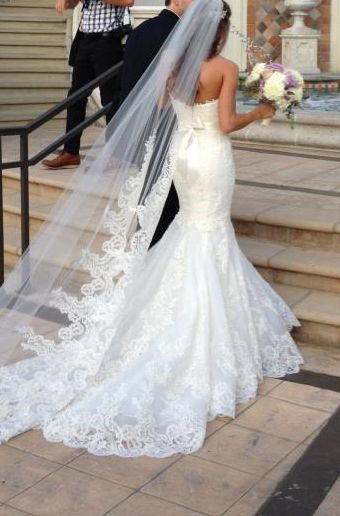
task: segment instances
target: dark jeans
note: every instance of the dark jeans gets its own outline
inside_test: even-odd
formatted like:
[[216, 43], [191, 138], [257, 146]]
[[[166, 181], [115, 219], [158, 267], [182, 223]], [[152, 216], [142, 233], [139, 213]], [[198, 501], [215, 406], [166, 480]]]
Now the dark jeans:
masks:
[[[119, 62], [123, 59], [123, 48], [120, 37], [116, 34], [88, 36], [84, 34], [80, 34], [73, 66], [72, 83], [68, 95], [73, 93], [104, 72]], [[111, 119], [119, 107], [120, 84], [121, 78], [119, 74], [99, 87], [102, 105], [114, 101], [113, 108], [107, 113], [106, 118], [107, 124]], [[67, 111], [66, 131], [68, 132], [84, 120], [86, 115], [87, 98], [84, 98], [72, 105]], [[76, 155], [79, 154], [81, 134], [80, 133], [65, 143], [64, 150], [69, 153]]]

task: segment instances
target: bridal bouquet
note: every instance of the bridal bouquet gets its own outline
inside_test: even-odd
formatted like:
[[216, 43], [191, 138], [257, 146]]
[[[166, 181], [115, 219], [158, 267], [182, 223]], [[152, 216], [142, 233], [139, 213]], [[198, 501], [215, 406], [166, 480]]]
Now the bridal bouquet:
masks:
[[[245, 86], [246, 90], [250, 96], [264, 102], [268, 102], [273, 103], [278, 110], [286, 114], [287, 118], [293, 121], [294, 117], [293, 108], [299, 105], [303, 101], [304, 81], [300, 73], [292, 69], [286, 69], [283, 65], [273, 62], [267, 63], [259, 63], [255, 65], [245, 82]], [[270, 120], [267, 119], [262, 122], [263, 125], [270, 125]]]

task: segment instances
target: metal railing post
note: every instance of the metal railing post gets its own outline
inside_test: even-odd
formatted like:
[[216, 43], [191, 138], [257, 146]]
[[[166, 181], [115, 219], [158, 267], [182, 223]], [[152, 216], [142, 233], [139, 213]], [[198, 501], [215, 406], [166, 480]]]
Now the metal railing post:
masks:
[[5, 268], [5, 260], [4, 237], [4, 227], [3, 198], [3, 185], [2, 162], [2, 138], [0, 134], [0, 285], [4, 284]]
[[28, 134], [25, 130], [24, 132], [20, 134], [20, 176], [21, 198], [21, 251], [23, 254], [28, 247], [30, 240], [29, 215], [29, 166], [28, 143]]

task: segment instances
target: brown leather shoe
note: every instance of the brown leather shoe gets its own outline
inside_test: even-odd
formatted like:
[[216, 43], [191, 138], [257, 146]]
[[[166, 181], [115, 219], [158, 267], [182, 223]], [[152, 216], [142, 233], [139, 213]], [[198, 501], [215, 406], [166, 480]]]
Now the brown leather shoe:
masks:
[[80, 164], [80, 156], [71, 154], [63, 151], [55, 158], [50, 160], [48, 159], [43, 160], [42, 163], [45, 166], [51, 169], [69, 169], [78, 167]]

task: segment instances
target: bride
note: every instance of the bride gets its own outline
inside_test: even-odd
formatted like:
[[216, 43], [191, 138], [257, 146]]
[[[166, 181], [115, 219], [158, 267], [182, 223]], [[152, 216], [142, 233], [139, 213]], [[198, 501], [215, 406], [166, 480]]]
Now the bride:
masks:
[[[85, 448], [93, 454], [104, 455], [165, 457], [180, 452], [186, 454], [195, 452], [204, 442], [207, 422], [219, 416], [235, 417], [235, 406], [254, 397], [264, 376], [279, 377], [298, 371], [302, 358], [290, 335], [291, 328], [300, 325], [289, 307], [251, 265], [238, 246], [230, 217], [235, 175], [231, 144], [228, 134], [256, 120], [273, 116], [274, 108], [262, 104], [250, 113], [240, 115], [234, 110], [238, 77], [237, 66], [219, 55], [227, 37], [231, 10], [223, 0], [194, 0], [156, 58], [114, 118], [107, 132], [94, 145], [85, 162], [51, 212], [44, 226], [0, 290], [0, 361], [0, 443], [34, 427], [40, 429], [47, 440]], [[158, 244], [148, 250], [172, 180], [179, 195], [180, 211]]]

